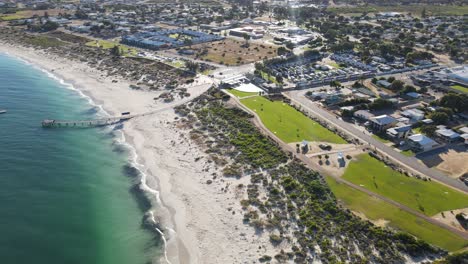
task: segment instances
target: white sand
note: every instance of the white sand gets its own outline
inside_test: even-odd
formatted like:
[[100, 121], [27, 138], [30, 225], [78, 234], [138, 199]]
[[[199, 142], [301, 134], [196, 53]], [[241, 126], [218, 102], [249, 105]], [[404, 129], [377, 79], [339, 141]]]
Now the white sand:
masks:
[[[275, 251], [269, 243], [267, 234], [256, 234], [254, 229], [242, 223], [243, 215], [239, 200], [246, 194], [238, 194], [237, 185], [242, 182], [247, 185], [248, 179], [232, 180], [219, 176], [213, 180], [212, 173], [220, 173], [203, 157], [195, 163], [195, 158], [207, 156], [194, 144], [190, 142], [187, 135], [188, 131], [177, 128], [174, 123], [175, 113], [169, 109], [157, 114], [136, 118], [125, 123], [123, 131], [127, 140], [135, 149], [138, 156], [138, 163], [142, 164], [147, 177], [146, 181], [149, 188], [156, 190], [151, 195], [155, 201], [159, 191], [160, 203], [155, 202], [154, 212], [168, 240], [167, 254], [170, 263], [248, 263], [257, 262], [259, 256], [266, 254], [273, 256]], [[168, 104], [152, 100], [162, 92], [150, 92], [129, 89], [129, 82], [119, 79], [118, 83], [112, 83], [113, 77], [104, 77], [106, 75], [80, 62], [74, 62], [35, 50], [10, 46], [0, 43], [0, 52], [7, 52], [30, 62], [58, 76], [91, 98], [97, 104], [102, 105], [103, 109], [114, 116], [127, 110], [135, 114], [166, 108], [182, 103], [199, 95], [211, 87], [211, 79], [201, 75], [193, 85], [187, 88], [192, 97], [182, 100], [178, 98], [172, 103]], [[226, 193], [220, 189], [229, 185]], [[212, 179], [212, 184], [206, 184], [207, 179]], [[161, 263], [165, 263], [163, 255]]]

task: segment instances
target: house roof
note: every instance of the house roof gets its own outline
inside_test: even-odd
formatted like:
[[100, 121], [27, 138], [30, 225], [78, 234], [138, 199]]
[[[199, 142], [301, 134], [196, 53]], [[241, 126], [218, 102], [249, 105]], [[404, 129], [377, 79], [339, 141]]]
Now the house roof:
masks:
[[376, 123], [380, 125], [385, 125], [390, 124], [396, 122], [396, 119], [390, 116], [386, 115], [381, 115], [371, 118], [371, 120], [375, 123]]
[[459, 130], [461, 133], [468, 134], [468, 127], [462, 127], [464, 128], [460, 128]]
[[368, 119], [374, 117], [374, 114], [373, 114], [366, 110], [359, 110], [355, 112], [354, 115], [357, 116], [362, 116]]
[[421, 134], [415, 134], [413, 135], [408, 137], [409, 140], [419, 144], [420, 145], [433, 145], [437, 144], [435, 141], [430, 138], [425, 136]]
[[450, 129], [437, 129], [439, 130], [434, 131], [441, 136], [446, 137], [452, 139], [454, 139], [460, 137], [460, 134], [457, 133]]

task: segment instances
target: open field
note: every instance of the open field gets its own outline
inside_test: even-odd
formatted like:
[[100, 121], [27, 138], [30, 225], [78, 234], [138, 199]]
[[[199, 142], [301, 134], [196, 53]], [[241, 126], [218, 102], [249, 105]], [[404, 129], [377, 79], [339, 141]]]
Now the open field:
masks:
[[392, 169], [376, 159], [367, 154], [362, 154], [350, 163], [343, 176], [343, 178], [355, 184], [362, 186], [371, 191], [384, 196], [421, 212], [429, 216], [431, 216], [443, 211], [468, 207], [468, 196], [438, 183], [420, 180], [406, 176]]
[[56, 16], [60, 13], [64, 14], [68, 12], [67, 11], [63, 9], [51, 9], [47, 10], [25, 10], [19, 11], [13, 14], [1, 14], [0, 17], [0, 21], [8, 21], [13, 20], [30, 18], [36, 15], [37, 16], [44, 16], [44, 15], [46, 11], [49, 16]]
[[117, 42], [110, 41], [104, 40], [94, 40], [87, 43], [85, 44], [88, 46], [95, 47], [99, 47], [103, 49], [110, 49], [117, 45], [120, 49], [122, 55], [127, 56], [133, 56], [137, 54], [137, 50], [133, 48], [121, 44]]
[[326, 177], [327, 182], [335, 196], [349, 209], [363, 214], [370, 220], [377, 222], [387, 219], [386, 226], [403, 231], [407, 232], [427, 242], [450, 251], [455, 251], [468, 246], [468, 242], [459, 236], [437, 226], [427, 222], [390, 204], [368, 195], [338, 182], [330, 177]]
[[245, 97], [247, 96], [258, 95], [258, 93], [256, 92], [246, 92], [240, 91], [233, 89], [228, 89], [227, 91], [235, 96], [239, 98]]
[[320, 141], [341, 144], [348, 143], [337, 135], [322, 126], [318, 123], [310, 119], [289, 105], [281, 101], [270, 101], [264, 97], [258, 96], [241, 100], [242, 103], [257, 113], [266, 127], [275, 134], [282, 140], [288, 143], [297, 142], [304, 140], [315, 141]]
[[252, 63], [264, 59], [276, 56], [276, 47], [264, 44], [250, 43], [248, 47], [244, 47], [245, 41], [242, 39], [237, 40], [228, 38], [224, 40], [208, 43], [192, 45], [192, 48], [197, 51], [196, 57], [200, 59], [227, 65], [238, 65]]
[[261, 71], [260, 72], [260, 73], [262, 77], [262, 80], [263, 78], [266, 82], [267, 81], [277, 84], [279, 82], [275, 79], [277, 78], [273, 76], [268, 74], [268, 73]]
[[468, 13], [468, 5], [459, 6], [457, 5], [446, 5], [442, 6], [434, 5], [406, 5], [384, 6], [369, 5], [367, 6], [345, 7], [337, 7], [327, 8], [327, 11], [337, 13], [342, 13], [346, 14], [351, 13], [367, 13], [384, 12], [388, 12], [392, 11], [394, 12], [411, 13], [416, 16], [420, 16], [423, 9], [426, 9], [427, 15], [451, 16], [453, 15], [462, 16]]
[[451, 88], [458, 90], [465, 93], [468, 93], [468, 88], [460, 85], [455, 85], [451, 86]]

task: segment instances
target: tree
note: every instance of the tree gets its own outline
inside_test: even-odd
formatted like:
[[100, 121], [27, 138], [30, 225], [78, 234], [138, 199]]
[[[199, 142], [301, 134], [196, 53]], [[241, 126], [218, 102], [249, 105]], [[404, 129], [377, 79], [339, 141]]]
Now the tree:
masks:
[[116, 57], [119, 57], [121, 54], [121, 50], [119, 46], [117, 45], [115, 45], [115, 46], [111, 48], [111, 54]]
[[455, 112], [461, 112], [467, 109], [468, 109], [468, 95], [464, 94], [448, 93], [448, 94], [442, 97], [439, 102], [439, 105], [445, 107], [452, 109]]
[[426, 12], [426, 8], [423, 8], [422, 12], [421, 13], [421, 18], [425, 18], [427, 16]]
[[435, 124], [446, 124], [450, 118], [448, 114], [444, 112], [435, 112], [430, 115], [429, 114], [429, 118], [433, 120]]
[[59, 26], [59, 24], [55, 22], [49, 21], [46, 22], [46, 23], [41, 26], [41, 30], [44, 31], [49, 31], [56, 30]]
[[288, 52], [288, 51], [284, 46], [280, 46], [279, 48], [278, 46], [277, 53], [279, 56], [289, 53]]
[[195, 73], [199, 68], [199, 64], [195, 62], [191, 61], [187, 61], [185, 65], [189, 71], [191, 71]]
[[45, 10], [43, 18], [44, 17], [46, 19], [50, 18], [49, 17], [47, 10], [46, 12]]
[[420, 131], [430, 137], [432, 137], [435, 135], [435, 131], [438, 129], [434, 126], [432, 125], [426, 125], [421, 127]]
[[341, 87], [341, 83], [338, 81], [335, 80], [331, 81], [329, 85], [331, 86], [329, 87], [333, 87], [336, 88]]
[[404, 86], [404, 82], [400, 80], [396, 80], [391, 83], [390, 89], [394, 91], [398, 91], [402, 90]]
[[279, 83], [283, 83], [283, 77], [281, 75], [277, 75], [279, 76], [276, 76], [276, 81]]
[[189, 38], [185, 38], [184, 41], [183, 40], [185, 46], [189, 46], [191, 49], [191, 45], [193, 44], [193, 41]]
[[249, 41], [251, 37], [249, 34], [245, 33], [242, 34], [244, 35], [242, 35], [245, 41], [245, 45], [248, 46], [249, 42]]

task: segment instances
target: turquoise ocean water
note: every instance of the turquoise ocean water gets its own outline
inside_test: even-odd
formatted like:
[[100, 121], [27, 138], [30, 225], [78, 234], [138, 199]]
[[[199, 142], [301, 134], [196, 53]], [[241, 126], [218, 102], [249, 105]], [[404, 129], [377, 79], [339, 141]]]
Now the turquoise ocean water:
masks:
[[147, 206], [138, 196], [135, 186], [139, 182], [133, 170], [129, 168], [128, 150], [116, 140], [119, 133], [109, 128], [75, 129], [43, 129], [39, 123], [44, 119], [94, 119], [99, 113], [99, 108], [92, 105], [77, 92], [67, 87], [40, 70], [19, 60], [0, 53], [0, 109], [7, 109], [8, 113], [0, 115], [0, 263], [76, 264], [145, 264], [160, 253], [161, 241], [142, 226], [142, 218]]

